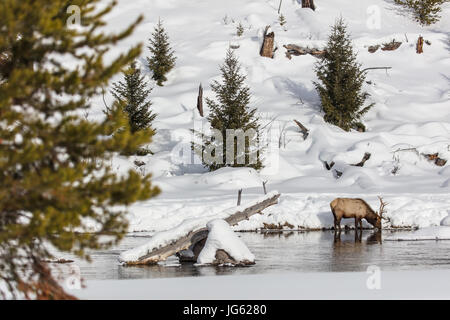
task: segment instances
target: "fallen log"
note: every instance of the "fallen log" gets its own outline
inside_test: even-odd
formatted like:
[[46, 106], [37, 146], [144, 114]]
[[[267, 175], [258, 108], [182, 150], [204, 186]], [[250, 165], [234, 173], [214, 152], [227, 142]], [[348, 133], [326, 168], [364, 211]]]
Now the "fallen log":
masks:
[[447, 162], [448, 161], [439, 157], [439, 153], [435, 153], [433, 154], [424, 154], [422, 155], [430, 161], [433, 161], [435, 164], [436, 165], [441, 167], [446, 165]]
[[361, 161], [359, 163], [355, 164], [350, 164], [353, 166], [363, 167], [366, 161], [367, 161], [371, 158], [371, 154], [367, 152], [366, 152], [363, 157]]
[[393, 42], [385, 43], [384, 43], [382, 48], [380, 49], [383, 51], [393, 51], [397, 49], [401, 46], [402, 42], [398, 42], [394, 40], [391, 41]]
[[368, 52], [373, 53], [374, 53], [382, 46], [378, 45], [372, 45], [374, 46], [369, 46], [368, 48]]
[[298, 45], [292, 44], [283, 45], [283, 47], [287, 50], [286, 52], [286, 56], [288, 59], [292, 59], [292, 56], [297, 56], [309, 54], [318, 57], [320, 57], [324, 55], [326, 51], [315, 48], [303, 47]]
[[299, 128], [301, 132], [303, 135], [303, 139], [306, 140], [309, 134], [309, 131], [303, 124], [296, 120], [294, 120], [294, 121]]
[[[138, 265], [155, 264], [166, 259], [171, 256], [177, 254], [184, 250], [190, 249], [193, 253], [192, 262], [200, 252], [203, 244], [208, 235], [208, 230], [205, 224], [209, 221], [199, 221], [198, 225], [202, 224], [204, 227], [198, 227], [190, 231], [186, 234], [176, 239], [165, 245], [147, 250], [145, 245], [137, 248], [138, 252], [142, 251], [146, 251], [146, 253], [138, 254], [133, 249], [126, 252], [122, 253], [119, 260], [126, 265]], [[244, 220], [248, 220], [253, 215], [259, 213], [266, 208], [278, 203], [278, 201], [280, 194], [276, 192], [273, 192], [268, 194], [265, 198], [243, 209], [241, 208], [237, 211], [231, 214], [226, 214], [225, 221], [232, 226], [235, 225]], [[167, 235], [169, 236], [173, 229], [155, 234], [153, 237], [163, 238]], [[191, 260], [183, 257], [182, 261], [189, 261]], [[131, 255], [133, 258], [129, 259]]]

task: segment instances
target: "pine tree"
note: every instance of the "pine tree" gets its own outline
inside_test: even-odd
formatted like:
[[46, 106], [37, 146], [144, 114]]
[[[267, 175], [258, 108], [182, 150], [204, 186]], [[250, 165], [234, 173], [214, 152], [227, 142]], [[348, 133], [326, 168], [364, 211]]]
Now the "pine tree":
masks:
[[280, 26], [284, 26], [286, 24], [286, 20], [283, 14], [280, 14], [279, 17], [279, 22]]
[[[240, 73], [240, 67], [238, 59], [234, 56], [233, 52], [230, 48], [227, 52], [225, 62], [220, 68], [222, 75], [222, 83], [214, 81], [211, 87], [216, 96], [217, 102], [207, 97], [206, 102], [210, 110], [208, 118], [212, 129], [219, 133], [223, 139], [222, 142], [206, 135], [202, 136], [202, 145], [194, 147], [198, 154], [202, 154], [203, 164], [212, 171], [226, 166], [237, 167], [251, 167], [255, 169], [259, 169], [263, 167], [260, 157], [261, 149], [259, 146], [259, 128], [258, 119], [255, 114], [257, 109], [250, 109], [249, 106], [251, 96], [249, 87], [245, 86], [245, 81], [246, 77]], [[227, 142], [227, 130], [241, 130], [249, 135], [245, 138], [245, 146], [241, 152], [239, 152], [238, 143], [238, 139], [232, 137], [234, 143]], [[205, 157], [205, 149], [210, 150], [219, 155], [217, 161], [208, 161]], [[226, 161], [227, 149], [232, 156], [232, 161]]]
[[152, 55], [149, 57], [147, 59], [149, 69], [153, 71], [153, 78], [160, 87], [167, 79], [166, 74], [174, 68], [176, 59], [173, 51], [170, 47], [168, 34], [166, 32], [164, 28], [161, 20], [159, 20], [158, 24], [155, 28], [154, 32], [149, 40], [150, 44], [148, 47]]
[[152, 90], [148, 85], [141, 73], [140, 69], [136, 67], [136, 63], [133, 61], [129, 67], [124, 73], [124, 82], [120, 81], [113, 84], [112, 94], [116, 99], [119, 104], [123, 105], [124, 110], [127, 114], [131, 130], [133, 133], [139, 130], [150, 129], [155, 130], [151, 128], [151, 124], [157, 114], [153, 114], [150, 108], [152, 104], [148, 97]]
[[239, 22], [239, 23], [236, 30], [236, 34], [239, 38], [240, 37], [244, 34], [244, 28], [241, 22]]
[[423, 25], [430, 25], [436, 23], [441, 18], [439, 14], [442, 10], [442, 4], [450, 0], [395, 0], [395, 3], [401, 5], [410, 9], [413, 13], [416, 21]]
[[[118, 34], [105, 34], [98, 29], [106, 23], [106, 17], [116, 4], [99, 5], [100, 0], [69, 2], [80, 6], [83, 26], [69, 29], [66, 24], [70, 14], [66, 13], [68, 2], [64, 0], [37, 0], [32, 1], [3, 1], [0, 5], [0, 52], [3, 58], [0, 65], [0, 137], [0, 297], [4, 289], [15, 296], [19, 291], [28, 298], [45, 299], [72, 298], [53, 277], [45, 261], [54, 258], [48, 247], [55, 248], [62, 252], [75, 254], [82, 258], [89, 258], [85, 250], [106, 248], [118, 242], [126, 232], [128, 223], [123, 208], [137, 201], [149, 199], [160, 191], [151, 184], [151, 175], [143, 176], [132, 170], [118, 175], [108, 160], [115, 154], [123, 151], [132, 152], [151, 141], [151, 130], [145, 129], [132, 133], [125, 115], [116, 103], [107, 117], [93, 121], [85, 118], [81, 113], [89, 108], [91, 99], [100, 94], [111, 78], [137, 57], [141, 51], [141, 45], [134, 46], [127, 52], [107, 63], [105, 61], [111, 47], [131, 34], [142, 17]], [[100, 234], [109, 234], [109, 241], [99, 240]], [[88, 226], [95, 226], [97, 233], [92, 233]]]
[[336, 22], [329, 37], [325, 53], [321, 59], [315, 66], [315, 71], [318, 78], [319, 82], [313, 82], [320, 97], [325, 121], [334, 124], [347, 131], [353, 128], [364, 131], [365, 127], [360, 121], [362, 117], [374, 104], [364, 107], [363, 106], [369, 94], [362, 91], [362, 87], [365, 80], [365, 73], [360, 69], [360, 65], [356, 59], [344, 20], [340, 18]]

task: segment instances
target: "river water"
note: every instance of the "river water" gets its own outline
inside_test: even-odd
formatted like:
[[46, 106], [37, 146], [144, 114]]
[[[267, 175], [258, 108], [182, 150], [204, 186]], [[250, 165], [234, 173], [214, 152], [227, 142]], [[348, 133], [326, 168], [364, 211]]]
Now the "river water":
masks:
[[[336, 240], [332, 231], [316, 231], [312, 232], [303, 232], [237, 233], [256, 257], [256, 264], [248, 267], [224, 267], [196, 266], [192, 264], [179, 264], [177, 257], [172, 257], [163, 263], [155, 266], [124, 266], [119, 264], [118, 257], [122, 251], [138, 246], [148, 241], [149, 237], [141, 235], [130, 235], [124, 238], [119, 246], [103, 251], [96, 251], [91, 253], [92, 262], [90, 263], [67, 256], [63, 258], [75, 259], [74, 263], [64, 265], [63, 269], [77, 267], [81, 273], [81, 277], [87, 280], [160, 278], [173, 277], [253, 274], [295, 272], [335, 272], [366, 271], [368, 266], [375, 265], [384, 270], [413, 270], [450, 269], [450, 241], [380, 241], [372, 231], [364, 231], [360, 240], [355, 238], [354, 231], [342, 232], [341, 238]], [[383, 237], [387, 235], [390, 231], [383, 231]]]

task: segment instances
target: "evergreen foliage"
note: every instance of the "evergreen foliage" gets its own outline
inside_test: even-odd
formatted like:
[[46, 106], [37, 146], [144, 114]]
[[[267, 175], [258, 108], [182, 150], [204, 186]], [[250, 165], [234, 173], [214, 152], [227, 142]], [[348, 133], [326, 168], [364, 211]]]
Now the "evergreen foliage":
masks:
[[338, 126], [347, 131], [353, 128], [362, 131], [366, 130], [361, 121], [362, 116], [374, 105], [363, 106], [369, 94], [361, 90], [365, 80], [365, 73], [360, 69], [360, 65], [356, 59], [344, 20], [340, 18], [336, 22], [329, 37], [325, 53], [321, 59], [315, 66], [315, 71], [319, 82], [313, 82], [320, 97], [322, 109], [325, 113], [324, 118], [325, 121]]
[[239, 38], [240, 37], [244, 34], [244, 28], [242, 24], [243, 23], [239, 23], [237, 27], [236, 34]]
[[122, 105], [128, 117], [130, 128], [133, 133], [140, 130], [147, 129], [155, 130], [151, 128], [151, 124], [157, 114], [153, 114], [150, 108], [152, 104], [148, 97], [152, 90], [152, 89], [148, 87], [148, 84], [144, 77], [141, 73], [140, 69], [136, 67], [136, 63], [133, 61], [129, 67], [124, 73], [124, 82], [120, 81], [113, 84], [112, 94], [120, 105]]
[[163, 86], [163, 82], [167, 81], [166, 74], [174, 68], [176, 59], [174, 55], [174, 51], [170, 47], [168, 34], [166, 32], [164, 28], [161, 20], [159, 20], [158, 24], [155, 28], [154, 32], [149, 40], [150, 44], [148, 47], [151, 53], [151, 56], [147, 58], [148, 65], [149, 69], [153, 72], [153, 78], [159, 86]]
[[[147, 129], [131, 132], [126, 116], [118, 104], [114, 104], [108, 117], [100, 121], [90, 121], [82, 116], [83, 111], [90, 108], [90, 100], [102, 92], [111, 78], [137, 57], [141, 51], [141, 45], [137, 45], [108, 64], [104, 62], [110, 47], [131, 35], [142, 16], [118, 34], [104, 34], [100, 29], [105, 23], [106, 16], [116, 4], [99, 5], [100, 0], [82, 1], [74, 0], [69, 3], [80, 7], [82, 26], [68, 29], [66, 22], [70, 15], [66, 13], [68, 2], [63, 0], [7, 1], [0, 2], [0, 74], [2, 79], [0, 86], [0, 289], [4, 288], [14, 295], [21, 293], [27, 298], [48, 299], [71, 298], [52, 276], [45, 262], [54, 258], [48, 249], [52, 246], [62, 252], [71, 253], [87, 259], [86, 249], [106, 248], [118, 242], [126, 232], [128, 223], [123, 208], [137, 201], [149, 199], [159, 193], [159, 189], [151, 185], [151, 175], [142, 176], [132, 170], [125, 174], [117, 175], [108, 160], [115, 154], [123, 151], [132, 152], [151, 141], [151, 130]], [[76, 62], [77, 68], [67, 68], [66, 59]], [[98, 241], [101, 234], [110, 234], [109, 240]], [[98, 233], [89, 232], [94, 224]]]
[[280, 26], [284, 26], [286, 23], [287, 22], [283, 14], [280, 14], [279, 17], [279, 22]]
[[[239, 167], [251, 167], [255, 169], [259, 169], [263, 167], [260, 157], [259, 139], [258, 132], [260, 128], [258, 123], [258, 119], [255, 114], [257, 109], [250, 109], [249, 105], [251, 96], [249, 87], [244, 84], [246, 77], [240, 73], [240, 67], [239, 62], [230, 48], [227, 52], [225, 62], [220, 68], [222, 76], [222, 82], [214, 81], [211, 86], [212, 90], [215, 94], [217, 101], [207, 98], [205, 99], [210, 111], [208, 118], [212, 128], [221, 134], [223, 141], [219, 141], [205, 135], [202, 136], [202, 145], [198, 145], [194, 146], [194, 150], [203, 155], [203, 164], [212, 171], [226, 166]], [[233, 144], [227, 145], [227, 130], [243, 130], [243, 132], [253, 132], [256, 134], [250, 135], [246, 138], [244, 153], [238, 154], [237, 139], [233, 139]], [[205, 147], [210, 150], [214, 149], [222, 155], [218, 161], [212, 162], [205, 161], [204, 156]], [[227, 163], [226, 154], [227, 150], [234, 150], [232, 163]], [[250, 161], [255, 158], [257, 161]]]
[[450, 0], [395, 0], [395, 3], [401, 5], [410, 9], [413, 13], [415, 20], [422, 25], [430, 25], [438, 22], [441, 17], [439, 15], [442, 10], [442, 4]]

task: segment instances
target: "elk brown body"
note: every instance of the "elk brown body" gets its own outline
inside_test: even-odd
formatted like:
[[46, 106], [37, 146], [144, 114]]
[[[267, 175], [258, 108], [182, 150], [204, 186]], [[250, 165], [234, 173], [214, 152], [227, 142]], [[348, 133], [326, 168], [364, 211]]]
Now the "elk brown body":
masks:
[[[365, 219], [377, 229], [381, 229], [381, 224], [382, 216], [373, 210], [363, 199], [343, 198], [335, 198], [330, 204], [331, 210], [333, 214], [334, 218], [334, 224], [335, 230], [339, 229], [341, 232], [341, 227], [340, 223], [342, 218], [355, 218], [355, 229], [357, 230], [359, 224], [360, 230], [362, 230], [362, 219]], [[381, 203], [380, 212], [383, 212], [384, 204], [380, 198]]]

